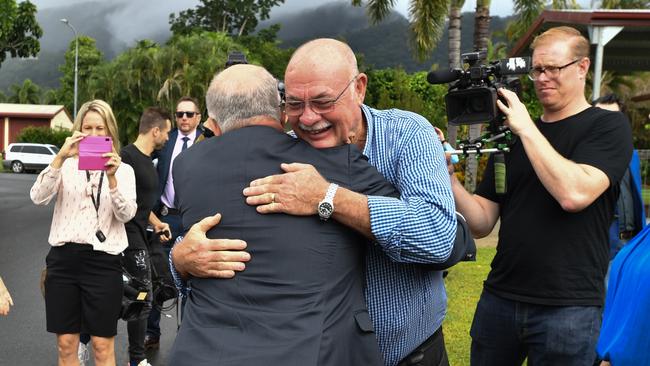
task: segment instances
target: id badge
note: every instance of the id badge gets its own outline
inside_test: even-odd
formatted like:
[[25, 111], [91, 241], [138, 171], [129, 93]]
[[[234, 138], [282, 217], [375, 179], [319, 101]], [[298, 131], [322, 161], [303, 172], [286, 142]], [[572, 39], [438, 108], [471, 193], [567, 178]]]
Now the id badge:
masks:
[[100, 242], [104, 242], [106, 239], [105, 235], [104, 234], [101, 230], [97, 230], [95, 234], [97, 238]]

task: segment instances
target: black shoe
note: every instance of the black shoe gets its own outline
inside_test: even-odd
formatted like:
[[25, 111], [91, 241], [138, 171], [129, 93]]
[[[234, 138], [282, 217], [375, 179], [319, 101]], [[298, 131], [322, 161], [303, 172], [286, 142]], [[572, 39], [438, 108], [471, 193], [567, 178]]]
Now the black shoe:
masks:
[[157, 350], [160, 346], [160, 342], [159, 337], [152, 336], [148, 335], [145, 336], [144, 345], [145, 351], [153, 350]]

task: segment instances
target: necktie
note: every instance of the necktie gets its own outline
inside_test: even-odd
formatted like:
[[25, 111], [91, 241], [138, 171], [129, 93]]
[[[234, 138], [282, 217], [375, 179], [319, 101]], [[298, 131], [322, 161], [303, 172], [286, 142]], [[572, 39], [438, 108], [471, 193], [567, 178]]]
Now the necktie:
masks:
[[189, 139], [190, 138], [186, 136], [182, 138], [183, 142], [182, 148], [181, 152], [182, 151], [186, 150], [188, 146], [187, 143]]

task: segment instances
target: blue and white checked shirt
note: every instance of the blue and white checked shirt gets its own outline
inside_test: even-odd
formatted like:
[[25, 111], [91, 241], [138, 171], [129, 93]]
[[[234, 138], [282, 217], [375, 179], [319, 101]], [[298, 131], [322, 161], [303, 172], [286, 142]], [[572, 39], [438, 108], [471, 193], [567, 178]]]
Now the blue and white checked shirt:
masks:
[[430, 123], [423, 117], [414, 113], [394, 109], [388, 110], [377, 110], [364, 105], [362, 109], [367, 123], [367, 139], [363, 153], [385, 178], [397, 188], [401, 195], [400, 199], [374, 196], [368, 197], [372, 233], [378, 241], [368, 250], [366, 298], [370, 314], [374, 324], [380, 348], [384, 356], [386, 365], [395, 365], [429, 337], [441, 326], [446, 312], [446, 294], [441, 272], [429, 271], [411, 263], [431, 263], [442, 262], [450, 255], [456, 231], [455, 208], [444, 153], [436, 133]]
[[[395, 365], [433, 334], [441, 325], [446, 312], [446, 294], [441, 272], [422, 269], [417, 263], [442, 263], [450, 255], [456, 232], [455, 207], [444, 153], [435, 130], [425, 118], [414, 113], [394, 109], [388, 110], [377, 110], [364, 105], [362, 109], [367, 123], [367, 136], [364, 154], [383, 176], [397, 188], [401, 195], [400, 199], [377, 196], [368, 197], [372, 233], [378, 241], [368, 251], [366, 263], [366, 298], [370, 315], [373, 321], [380, 348], [387, 366]], [[174, 268], [170, 257], [170, 265], [174, 279], [180, 289], [187, 290]]]

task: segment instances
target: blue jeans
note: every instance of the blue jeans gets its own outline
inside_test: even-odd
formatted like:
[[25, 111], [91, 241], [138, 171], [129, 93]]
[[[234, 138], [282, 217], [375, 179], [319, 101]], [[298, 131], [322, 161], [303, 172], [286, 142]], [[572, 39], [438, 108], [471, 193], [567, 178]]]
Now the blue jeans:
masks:
[[[172, 238], [171, 240], [162, 244], [166, 255], [168, 257], [177, 237], [182, 233], [182, 226], [181, 217], [178, 215], [169, 215], [165, 216], [160, 216], [161, 221], [169, 224]], [[159, 338], [161, 334], [160, 326], [161, 312], [154, 306], [149, 313], [147, 324], [146, 334], [152, 337]]]
[[572, 366], [592, 366], [596, 358], [596, 347], [602, 319], [602, 308], [598, 306], [552, 306], [538, 305], [509, 300], [499, 297], [484, 290], [478, 303], [470, 333], [472, 338], [471, 351], [471, 366], [499, 366], [520, 365], [527, 356], [529, 366], [553, 365]]

